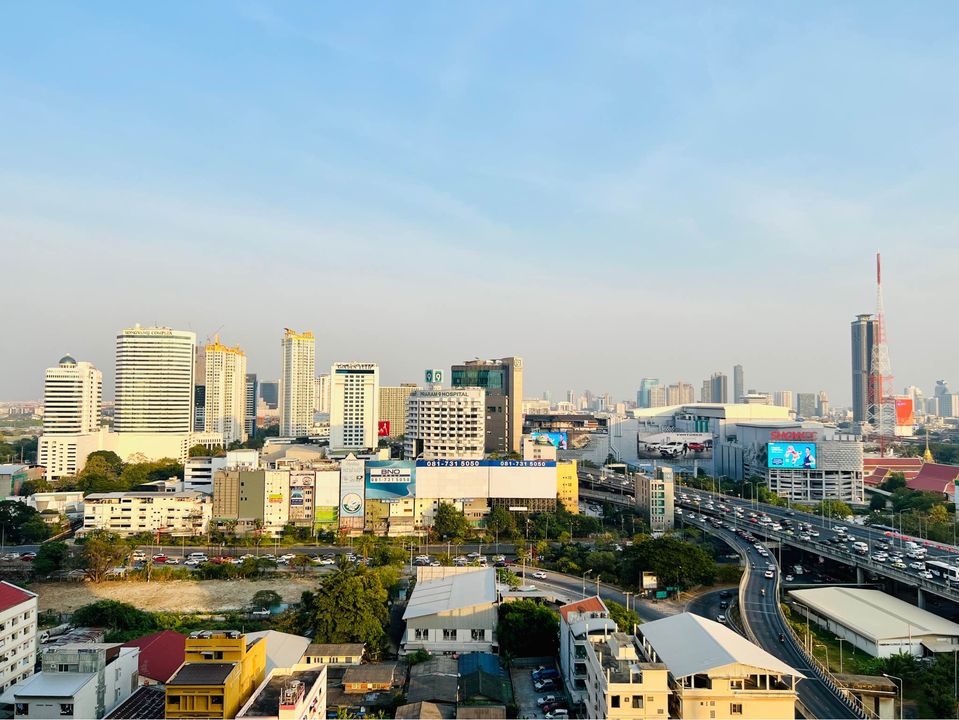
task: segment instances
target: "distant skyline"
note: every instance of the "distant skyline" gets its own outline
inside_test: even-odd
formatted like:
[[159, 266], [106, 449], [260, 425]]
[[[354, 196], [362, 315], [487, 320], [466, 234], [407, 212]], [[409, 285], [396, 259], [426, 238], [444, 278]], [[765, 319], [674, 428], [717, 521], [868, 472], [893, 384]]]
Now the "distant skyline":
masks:
[[746, 388], [829, 393], [834, 406], [850, 404], [850, 321], [874, 309], [873, 254], [881, 248], [894, 388], [916, 384], [929, 394], [937, 378], [952, 380], [959, 339], [945, 321], [959, 249], [954, 187], [959, 187], [959, 96], [951, 91], [959, 64], [959, 6], [951, 3], [662, 4], [532, 4], [443, 3], [342, 5], [221, 0], [197, 5], [10, 3], [0, 6], [0, 235], [6, 327], [0, 400], [39, 399], [44, 372], [67, 351], [104, 371], [104, 396], [112, 396], [114, 335], [139, 321], [213, 335], [245, 348], [251, 373], [278, 378], [282, 328], [311, 329], [317, 336], [317, 368], [351, 358], [379, 362], [384, 385], [421, 380], [422, 370], [476, 357], [519, 355], [525, 358], [527, 397], [585, 389], [633, 398], [641, 376], [699, 384], [713, 372], [744, 365]]

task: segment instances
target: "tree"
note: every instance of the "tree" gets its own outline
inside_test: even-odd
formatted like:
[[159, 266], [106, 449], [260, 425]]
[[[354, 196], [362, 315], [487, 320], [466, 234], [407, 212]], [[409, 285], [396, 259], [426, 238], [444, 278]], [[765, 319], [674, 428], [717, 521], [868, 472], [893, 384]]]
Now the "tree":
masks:
[[56, 541], [48, 543], [42, 544], [33, 563], [33, 568], [36, 573], [43, 576], [47, 576], [60, 571], [62, 568], [65, 560], [69, 554], [69, 550], [67, 544], [61, 541]]
[[653, 539], [647, 536], [642, 536], [633, 546], [625, 548], [619, 567], [619, 578], [622, 584], [631, 587], [640, 587], [641, 573], [645, 571], [655, 573], [661, 585], [687, 588], [695, 585], [712, 584], [716, 574], [716, 566], [714, 561], [702, 547], [668, 536]]
[[353, 544], [357, 552], [361, 554], [364, 558], [368, 558], [371, 552], [376, 546], [377, 543], [376, 538], [368, 534], [357, 536]]
[[19, 490], [18, 495], [23, 497], [27, 497], [39, 492], [49, 492], [53, 490], [54, 486], [44, 478], [40, 477], [41, 478], [27, 480], [22, 483]]
[[148, 461], [126, 465], [120, 475], [120, 482], [126, 490], [151, 482], [173, 478], [183, 478], [184, 470], [183, 465], [173, 459], [166, 458], [155, 461]]
[[844, 502], [837, 500], [823, 500], [813, 507], [812, 512], [817, 515], [821, 515], [825, 517], [839, 518], [842, 519], [853, 515], [852, 509]]
[[7, 544], [15, 545], [38, 542], [50, 536], [49, 527], [44, 523], [37, 510], [20, 501], [4, 500], [0, 502], [0, 534]]
[[884, 490], [888, 492], [892, 492], [900, 488], [905, 488], [907, 483], [905, 476], [902, 472], [896, 471], [889, 473], [888, 477], [879, 485], [880, 489]]
[[324, 576], [316, 593], [304, 592], [291, 624], [297, 634], [307, 634], [310, 630], [316, 643], [334, 643], [363, 642], [372, 657], [377, 657], [383, 648], [386, 635], [384, 628], [389, 618], [387, 607], [388, 593], [382, 582], [380, 574], [364, 567], [346, 569]]
[[515, 657], [522, 656], [553, 656], [558, 652], [559, 618], [558, 614], [546, 606], [531, 600], [525, 599], [503, 603], [499, 606], [497, 634], [502, 652], [508, 653]]
[[944, 504], [937, 504], [930, 509], [928, 516], [929, 522], [935, 524], [945, 524], [950, 523], [951, 518]]
[[119, 634], [135, 637], [159, 629], [155, 616], [148, 612], [143, 611], [128, 603], [110, 600], [100, 600], [76, 609], [71, 618], [71, 624], [75, 627], [101, 627], [108, 628], [115, 637]]
[[634, 610], [628, 610], [622, 605], [617, 602], [610, 600], [604, 600], [609, 612], [610, 618], [616, 622], [618, 629], [623, 632], [632, 633], [634, 626], [639, 625], [642, 621], [638, 615]]
[[114, 475], [119, 475], [123, 467], [123, 461], [115, 452], [107, 450], [91, 452], [87, 459], [88, 464], [91, 459], [98, 460], [102, 460], [112, 471]]
[[95, 458], [92, 453], [78, 476], [77, 486], [84, 494], [122, 491], [129, 488], [121, 483], [111, 459], [98, 454]]
[[251, 607], [258, 608], [269, 609], [282, 603], [282, 597], [275, 590], [260, 590], [255, 593], [251, 601]]
[[83, 537], [83, 549], [81, 555], [81, 562], [88, 577], [95, 583], [101, 582], [109, 571], [114, 567], [121, 565], [126, 561], [129, 549], [125, 542], [116, 534], [103, 530], [94, 530]]
[[448, 540], [467, 537], [470, 532], [470, 527], [464, 513], [450, 503], [441, 502], [434, 516], [434, 523], [433, 528], [439, 539]]
[[886, 497], [875, 492], [870, 498], [869, 507], [870, 511], [881, 511], [886, 509], [886, 504], [887, 502]]
[[504, 539], [513, 539], [517, 534], [517, 528], [515, 520], [512, 514], [503, 506], [498, 505], [493, 507], [487, 519], [486, 526], [489, 532], [495, 534]]

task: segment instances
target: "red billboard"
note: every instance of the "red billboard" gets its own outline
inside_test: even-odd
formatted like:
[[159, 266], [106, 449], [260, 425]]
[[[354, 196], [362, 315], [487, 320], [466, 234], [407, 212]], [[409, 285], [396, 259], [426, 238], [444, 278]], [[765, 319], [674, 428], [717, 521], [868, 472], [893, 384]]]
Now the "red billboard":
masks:
[[378, 423], [378, 437], [390, 437], [390, 421], [386, 420], [379, 420]]
[[915, 425], [913, 401], [912, 397], [897, 397], [895, 400], [895, 408], [896, 426], [909, 427]]

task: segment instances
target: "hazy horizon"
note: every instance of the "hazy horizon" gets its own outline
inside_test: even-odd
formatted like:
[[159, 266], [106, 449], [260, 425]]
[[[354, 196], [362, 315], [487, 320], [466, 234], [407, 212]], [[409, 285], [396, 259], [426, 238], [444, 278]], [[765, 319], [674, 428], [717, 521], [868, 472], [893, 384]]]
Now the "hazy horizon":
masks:
[[277, 378], [283, 327], [316, 333], [318, 372], [335, 360], [379, 362], [383, 385], [422, 381], [422, 370], [477, 357], [523, 356], [527, 397], [585, 390], [632, 399], [642, 376], [700, 384], [713, 372], [744, 365], [746, 388], [828, 393], [834, 406], [850, 403], [850, 321], [875, 306], [874, 254], [881, 249], [894, 389], [916, 384], [929, 394], [936, 378], [951, 378], [959, 338], [941, 327], [959, 247], [953, 189], [959, 185], [959, 97], [950, 92], [959, 63], [959, 5], [932, 2], [925, 13], [895, 3], [774, 5], [766, 3], [654, 5], [514, 4], [331, 5], [227, 1], [184, 5], [42, 3], [0, 5], [0, 129], [0, 224], [8, 329], [0, 383], [0, 400], [39, 400], [44, 370], [68, 352], [104, 371], [104, 397], [112, 397], [114, 337], [124, 326], [161, 324], [240, 345], [260, 378]]

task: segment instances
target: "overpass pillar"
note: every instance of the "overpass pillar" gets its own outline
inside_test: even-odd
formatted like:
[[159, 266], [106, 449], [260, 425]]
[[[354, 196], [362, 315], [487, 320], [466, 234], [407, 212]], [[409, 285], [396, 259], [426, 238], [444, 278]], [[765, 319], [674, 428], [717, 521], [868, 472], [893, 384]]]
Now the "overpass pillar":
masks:
[[921, 609], [926, 609], [926, 600], [925, 593], [922, 588], [917, 588], [917, 606]]
[[860, 585], [865, 583], [865, 579], [864, 572], [862, 567], [857, 565], [856, 568], [856, 583]]

